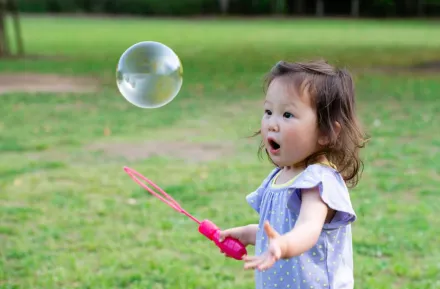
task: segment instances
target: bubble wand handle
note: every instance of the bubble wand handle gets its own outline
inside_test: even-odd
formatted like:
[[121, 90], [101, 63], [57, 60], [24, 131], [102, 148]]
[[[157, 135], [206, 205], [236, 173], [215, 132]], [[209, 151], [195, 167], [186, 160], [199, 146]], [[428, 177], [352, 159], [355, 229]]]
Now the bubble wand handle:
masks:
[[[220, 230], [212, 221], [208, 220], [200, 221], [182, 208], [180, 204], [153, 182], [131, 168], [124, 167], [125, 172], [136, 182], [142, 187], [178, 212], [184, 214], [194, 221], [199, 224], [199, 232], [213, 242], [223, 252], [228, 256], [240, 261], [247, 253], [245, 246], [238, 240], [234, 238], [228, 237], [221, 243], [219, 239], [220, 235]], [[157, 193], [142, 182], [138, 177], [153, 187], [161, 193]]]
[[245, 246], [238, 240], [234, 238], [230, 237], [226, 237], [224, 241], [220, 242], [220, 230], [214, 223], [209, 220], [204, 220], [199, 227], [199, 232], [215, 243], [216, 246], [224, 253], [228, 256], [237, 260], [242, 260], [243, 256], [248, 254]]

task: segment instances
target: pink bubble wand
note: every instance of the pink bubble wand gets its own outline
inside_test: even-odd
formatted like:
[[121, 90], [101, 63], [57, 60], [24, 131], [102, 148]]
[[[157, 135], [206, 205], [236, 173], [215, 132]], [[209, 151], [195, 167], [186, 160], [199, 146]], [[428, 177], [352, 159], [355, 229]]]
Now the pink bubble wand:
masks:
[[[219, 240], [220, 234], [220, 230], [212, 221], [205, 219], [207, 220], [200, 221], [182, 208], [180, 204], [153, 182], [131, 168], [124, 167], [125, 172], [136, 182], [143, 188], [178, 212], [184, 214], [199, 225], [198, 231], [207, 238], [212, 241], [223, 252], [228, 256], [237, 260], [242, 260], [242, 257], [247, 254], [245, 246], [238, 240], [227, 236], [221, 243]], [[137, 177], [141, 178], [143, 180], [160, 192], [160, 195], [143, 183]]]

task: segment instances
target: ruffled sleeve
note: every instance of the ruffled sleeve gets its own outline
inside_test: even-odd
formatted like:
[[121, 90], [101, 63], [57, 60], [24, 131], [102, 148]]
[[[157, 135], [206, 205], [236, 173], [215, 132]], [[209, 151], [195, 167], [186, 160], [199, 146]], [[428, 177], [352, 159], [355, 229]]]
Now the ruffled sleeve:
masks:
[[306, 189], [316, 187], [318, 187], [322, 200], [331, 208], [336, 211], [336, 213], [331, 222], [324, 225], [324, 229], [334, 229], [354, 222], [357, 218], [352, 206], [348, 190], [342, 177], [336, 170], [322, 165], [311, 165], [302, 174], [300, 178], [294, 184], [296, 194], [292, 194], [288, 201], [288, 207], [293, 208], [297, 206], [296, 204], [298, 200], [301, 200], [301, 189]]
[[264, 192], [268, 184], [271, 180], [276, 174], [279, 170], [279, 168], [274, 168], [270, 173], [263, 181], [259, 187], [253, 192], [249, 194], [246, 196], [246, 200], [251, 207], [258, 213], [260, 213], [260, 207]]

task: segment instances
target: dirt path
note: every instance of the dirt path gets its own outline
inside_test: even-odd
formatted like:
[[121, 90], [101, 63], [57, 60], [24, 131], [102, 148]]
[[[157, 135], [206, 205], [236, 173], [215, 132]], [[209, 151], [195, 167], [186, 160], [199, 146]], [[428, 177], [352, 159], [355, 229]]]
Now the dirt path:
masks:
[[67, 92], [76, 93], [94, 92], [100, 89], [100, 82], [96, 79], [90, 79], [90, 77], [74, 77], [62, 76], [54, 74], [17, 73], [0, 73], [0, 95], [5, 93], [18, 92], [33, 93], [37, 92], [58, 93], [63, 93]]

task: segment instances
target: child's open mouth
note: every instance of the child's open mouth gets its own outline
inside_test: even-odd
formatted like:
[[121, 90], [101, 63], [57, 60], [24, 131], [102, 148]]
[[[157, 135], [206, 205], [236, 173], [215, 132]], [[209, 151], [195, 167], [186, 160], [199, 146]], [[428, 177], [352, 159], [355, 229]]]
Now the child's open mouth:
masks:
[[280, 146], [274, 139], [270, 138], [269, 137], [268, 142], [270, 150], [271, 154], [276, 153], [279, 151], [280, 147]]

